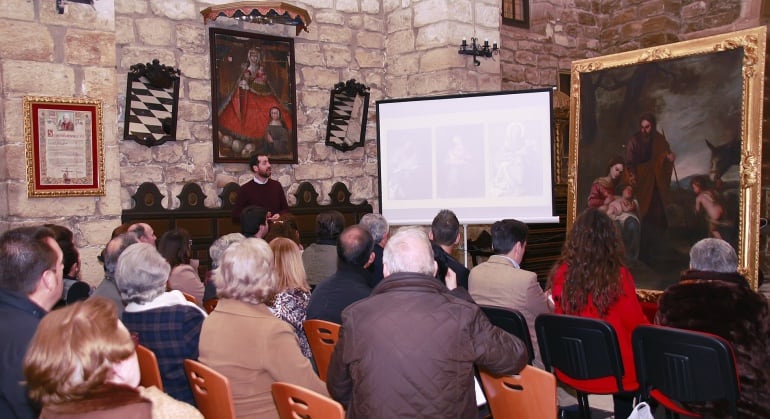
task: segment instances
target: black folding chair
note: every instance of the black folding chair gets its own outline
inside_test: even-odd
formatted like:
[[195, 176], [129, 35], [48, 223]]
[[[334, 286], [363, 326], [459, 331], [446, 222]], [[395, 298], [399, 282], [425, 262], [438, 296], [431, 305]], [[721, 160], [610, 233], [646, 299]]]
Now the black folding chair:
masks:
[[493, 306], [480, 305], [482, 310], [492, 324], [521, 339], [525, 343], [528, 353], [528, 363], [532, 366], [534, 359], [534, 350], [532, 341], [528, 326], [525, 317], [520, 311], [516, 310]]
[[[602, 320], [568, 315], [548, 314], [540, 314], [535, 321], [536, 332], [543, 363], [546, 370], [554, 372], [558, 380], [576, 389], [581, 418], [591, 418], [588, 394], [613, 394], [623, 392], [636, 391], [636, 388], [624, 388], [622, 381], [624, 373], [616, 332], [610, 324]], [[608, 377], [599, 384], [591, 380]]]
[[711, 401], [726, 400], [733, 418], [737, 418], [737, 404], [740, 388], [739, 380], [732, 345], [721, 337], [707, 333], [661, 326], [648, 325], [636, 327], [632, 335], [632, 340], [637, 376], [642, 395], [645, 399], [651, 396], [666, 408], [667, 417], [682, 415], [699, 417], [701, 415], [684, 407], [681, 403], [698, 403]]

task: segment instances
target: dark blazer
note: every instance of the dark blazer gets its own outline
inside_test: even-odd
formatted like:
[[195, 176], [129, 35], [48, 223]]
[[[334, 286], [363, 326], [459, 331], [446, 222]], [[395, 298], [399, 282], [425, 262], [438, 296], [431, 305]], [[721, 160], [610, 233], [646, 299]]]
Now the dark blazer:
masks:
[[445, 283], [445, 276], [447, 272], [447, 268], [451, 269], [455, 272], [457, 279], [457, 285], [468, 290], [468, 281], [470, 272], [468, 268], [447, 253], [438, 245], [432, 242], [431, 243], [434, 254], [434, 259], [438, 265], [438, 269], [436, 277], [442, 284]]
[[371, 274], [362, 267], [354, 266], [339, 259], [337, 271], [330, 277], [320, 282], [313, 290], [307, 308], [307, 319], [318, 319], [341, 324], [341, 314], [344, 309], [351, 304], [370, 295], [372, 290], [369, 285]]
[[27, 348], [37, 328], [41, 318], [46, 314], [45, 310], [34, 303], [24, 295], [11, 291], [0, 289], [0, 334], [0, 389], [0, 418], [37, 418], [39, 413], [27, 397], [25, 386], [20, 385], [24, 380], [22, 367]]

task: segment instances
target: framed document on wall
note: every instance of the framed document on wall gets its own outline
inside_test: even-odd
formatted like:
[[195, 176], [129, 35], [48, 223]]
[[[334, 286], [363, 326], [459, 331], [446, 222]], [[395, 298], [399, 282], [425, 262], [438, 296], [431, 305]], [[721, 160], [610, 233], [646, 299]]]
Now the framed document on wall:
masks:
[[102, 128], [102, 100], [79, 98], [36, 97], [28, 96], [23, 98], [26, 165], [29, 197], [85, 196], [105, 194], [104, 185], [105, 179]]

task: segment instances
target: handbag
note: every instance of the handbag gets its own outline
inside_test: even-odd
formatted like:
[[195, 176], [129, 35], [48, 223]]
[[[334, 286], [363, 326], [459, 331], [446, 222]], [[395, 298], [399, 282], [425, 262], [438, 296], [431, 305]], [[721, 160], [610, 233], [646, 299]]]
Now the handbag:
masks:
[[632, 412], [627, 419], [654, 419], [654, 416], [650, 407], [646, 402], [639, 402], [634, 408]]

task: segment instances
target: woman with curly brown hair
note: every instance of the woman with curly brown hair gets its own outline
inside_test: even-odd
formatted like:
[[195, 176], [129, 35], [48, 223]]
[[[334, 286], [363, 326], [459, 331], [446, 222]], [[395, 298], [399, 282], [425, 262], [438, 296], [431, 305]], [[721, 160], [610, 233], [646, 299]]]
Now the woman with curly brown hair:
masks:
[[[623, 386], [626, 390], [638, 388], [631, 344], [631, 332], [639, 325], [648, 323], [637, 298], [634, 280], [630, 272], [625, 265], [625, 252], [623, 243], [613, 221], [603, 212], [595, 208], [589, 208], [579, 215], [575, 220], [564, 244], [561, 255], [550, 275], [551, 288], [556, 312], [566, 314], [605, 320], [612, 325], [616, 332], [624, 368]], [[633, 406], [633, 395], [629, 393], [613, 394], [615, 417], [629, 417]]]

